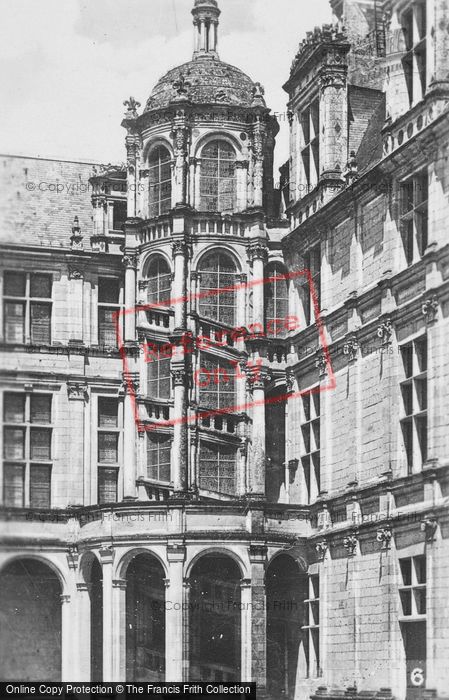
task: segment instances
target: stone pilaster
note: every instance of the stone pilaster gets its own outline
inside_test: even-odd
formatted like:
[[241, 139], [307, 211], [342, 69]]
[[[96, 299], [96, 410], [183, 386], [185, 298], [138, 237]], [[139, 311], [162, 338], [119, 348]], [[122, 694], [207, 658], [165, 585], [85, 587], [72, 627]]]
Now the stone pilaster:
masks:
[[257, 688], [262, 691], [266, 688], [267, 676], [266, 643], [266, 604], [265, 571], [267, 555], [267, 548], [259, 544], [250, 545], [249, 554], [251, 569], [251, 670], [252, 676], [251, 680], [257, 684]]
[[167, 557], [169, 565], [169, 575], [166, 588], [166, 623], [165, 627], [166, 639], [166, 682], [180, 682], [184, 679], [183, 674], [183, 661], [184, 637], [185, 629], [183, 623], [183, 594], [183, 569], [185, 557], [185, 546], [170, 544], [167, 547]]

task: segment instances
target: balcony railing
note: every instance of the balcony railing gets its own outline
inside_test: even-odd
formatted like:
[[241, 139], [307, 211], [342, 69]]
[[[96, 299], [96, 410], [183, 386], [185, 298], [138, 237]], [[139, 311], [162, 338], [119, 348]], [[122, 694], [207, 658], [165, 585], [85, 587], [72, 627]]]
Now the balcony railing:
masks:
[[240, 237], [245, 236], [246, 225], [244, 220], [237, 215], [204, 214], [199, 213], [195, 215], [192, 221], [190, 233], [193, 234], [226, 235]]

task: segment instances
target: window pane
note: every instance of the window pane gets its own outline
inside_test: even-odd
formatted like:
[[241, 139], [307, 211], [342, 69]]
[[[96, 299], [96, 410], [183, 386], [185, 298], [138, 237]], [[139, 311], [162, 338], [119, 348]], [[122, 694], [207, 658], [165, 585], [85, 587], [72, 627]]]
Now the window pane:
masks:
[[4, 504], [9, 507], [24, 507], [24, 465], [6, 464], [4, 466]]
[[36, 460], [47, 460], [51, 459], [51, 435], [52, 431], [49, 429], [40, 429], [32, 428], [30, 436], [30, 451], [31, 459]]
[[402, 582], [404, 586], [409, 586], [412, 582], [412, 578], [411, 559], [401, 559], [400, 563], [402, 578]]
[[24, 273], [14, 272], [5, 272], [4, 277], [4, 295], [9, 296], [13, 296], [24, 297], [26, 290], [26, 274]]
[[118, 461], [118, 433], [98, 433], [98, 459], [100, 463], [110, 463], [116, 464]]
[[51, 395], [41, 395], [37, 394], [31, 396], [31, 402], [30, 419], [32, 423], [51, 423], [51, 405], [52, 399]]
[[118, 311], [114, 308], [100, 308], [98, 312], [99, 322], [99, 346], [107, 346], [115, 348], [117, 345], [117, 338], [114, 314]]
[[4, 422], [9, 423], [23, 423], [25, 419], [25, 396], [21, 394], [9, 393], [4, 393]]
[[14, 428], [4, 427], [4, 457], [7, 459], [24, 459], [25, 432], [25, 428]]
[[30, 506], [33, 508], [50, 508], [51, 476], [51, 467], [48, 465], [31, 465], [30, 470]]
[[228, 362], [214, 358], [202, 355], [200, 359], [200, 370], [196, 376], [199, 389], [200, 405], [205, 408], [217, 409], [222, 408], [228, 408], [235, 405], [235, 367]]
[[416, 580], [418, 584], [422, 584], [426, 583], [426, 560], [425, 556], [415, 557], [414, 562], [415, 568]]
[[98, 500], [99, 504], [108, 503], [112, 503], [117, 501], [117, 470], [113, 469], [107, 469], [101, 468], [98, 472]]
[[31, 342], [39, 344], [49, 344], [51, 341], [51, 306], [48, 304], [44, 304], [33, 302], [31, 304]]
[[99, 278], [98, 302], [105, 303], [118, 304], [119, 302], [120, 287], [118, 279], [110, 278]]
[[30, 297], [47, 298], [51, 298], [52, 284], [52, 279], [51, 275], [45, 274], [32, 274], [30, 284]]
[[[148, 381], [147, 391], [149, 396], [156, 398], [170, 398], [171, 392], [171, 378], [170, 359], [162, 356], [167, 354], [165, 346], [157, 345], [150, 360], [147, 365]], [[158, 349], [160, 349], [160, 356], [158, 356]]]
[[211, 491], [215, 491], [231, 495], [235, 494], [236, 490], [235, 475], [235, 465], [236, 453], [235, 449], [221, 446], [210, 445], [202, 442], [200, 448], [199, 479], [200, 487]]
[[25, 308], [23, 303], [4, 302], [4, 322], [5, 338], [6, 342], [24, 343], [24, 328]]
[[118, 427], [118, 403], [117, 399], [106, 397], [99, 397], [98, 402], [98, 427]]
[[171, 440], [169, 436], [148, 435], [147, 448], [147, 472], [148, 478], [166, 482], [170, 482], [171, 447]]

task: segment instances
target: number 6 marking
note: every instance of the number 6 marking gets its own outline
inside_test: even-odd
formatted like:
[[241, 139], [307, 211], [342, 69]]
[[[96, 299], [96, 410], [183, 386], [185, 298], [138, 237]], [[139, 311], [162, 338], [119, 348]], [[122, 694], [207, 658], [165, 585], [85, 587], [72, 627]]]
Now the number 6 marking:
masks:
[[417, 687], [423, 685], [424, 681], [424, 673], [423, 669], [419, 668], [416, 668], [411, 671], [410, 678], [413, 685]]

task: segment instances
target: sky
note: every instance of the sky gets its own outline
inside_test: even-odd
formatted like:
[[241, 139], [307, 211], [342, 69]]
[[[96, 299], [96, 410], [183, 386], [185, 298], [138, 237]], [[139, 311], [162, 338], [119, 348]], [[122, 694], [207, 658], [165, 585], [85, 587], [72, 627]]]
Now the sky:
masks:
[[[0, 0], [1, 19], [0, 34], [0, 153], [118, 164], [125, 159], [124, 130], [120, 125], [124, 111], [123, 101], [132, 95], [144, 105], [158, 79], [169, 69], [191, 59], [193, 48], [192, 10], [194, 0]], [[308, 30], [331, 20], [328, 0], [218, 0], [221, 11], [218, 52], [221, 59], [238, 67], [264, 86], [267, 104], [279, 117], [281, 128], [277, 146], [276, 162], [278, 166], [288, 157], [288, 123], [286, 117], [286, 93], [282, 90], [300, 41]]]

